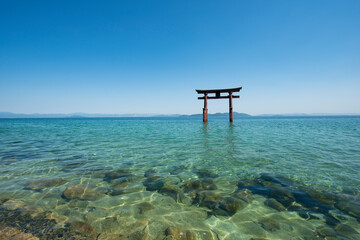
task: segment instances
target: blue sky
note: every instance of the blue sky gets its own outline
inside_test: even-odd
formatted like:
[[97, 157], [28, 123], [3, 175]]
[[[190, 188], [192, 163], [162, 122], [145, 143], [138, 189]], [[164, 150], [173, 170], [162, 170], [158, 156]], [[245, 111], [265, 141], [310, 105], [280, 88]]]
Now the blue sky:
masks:
[[[160, 113], [164, 114], [179, 113], [184, 114], [201, 113], [203, 104], [198, 99], [194, 89], [223, 88], [243, 86], [240, 99], [234, 101], [234, 111], [252, 114], [278, 113], [360, 113], [360, 0], [334, 1], [329, 0], [273, 1], [172, 1], [33, 1], [1, 0], [0, 5], [0, 110], [18, 113], [69, 113], [76, 112], [99, 113]], [[209, 113], [228, 111], [228, 100], [211, 100], [208, 105]]]

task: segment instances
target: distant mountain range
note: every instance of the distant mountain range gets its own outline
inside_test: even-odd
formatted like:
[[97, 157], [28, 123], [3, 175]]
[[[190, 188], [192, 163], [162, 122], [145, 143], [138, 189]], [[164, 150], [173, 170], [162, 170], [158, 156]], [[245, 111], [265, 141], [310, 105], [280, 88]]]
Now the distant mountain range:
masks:
[[[179, 114], [160, 115], [158, 114], [93, 114], [83, 113], [61, 114], [20, 114], [8, 112], [0, 112], [0, 118], [115, 118], [138, 117], [170, 117], [193, 118], [202, 117], [202, 114], [183, 115]], [[209, 116], [218, 117], [223, 117], [228, 116], [228, 113], [216, 113], [214, 114], [209, 114]], [[250, 117], [252, 116], [244, 113], [240, 113], [234, 112], [234, 117]]]
[[[155, 117], [159, 118], [163, 117], [170, 118], [170, 117], [177, 118], [202, 118], [202, 114], [183, 115], [179, 114], [170, 114], [166, 115], [152, 114], [94, 114], [82, 113], [60, 114], [21, 114], [6, 112], [0, 112], [0, 118], [122, 118], [145, 117]], [[359, 114], [298, 114], [263, 114], [254, 116], [244, 113], [233, 112], [234, 118], [237, 118], [268, 117], [310, 117], [333, 116], [359, 116]], [[209, 117], [220, 118], [224, 118], [229, 116], [229, 113], [216, 113], [214, 114], [209, 114], [208, 113]]]

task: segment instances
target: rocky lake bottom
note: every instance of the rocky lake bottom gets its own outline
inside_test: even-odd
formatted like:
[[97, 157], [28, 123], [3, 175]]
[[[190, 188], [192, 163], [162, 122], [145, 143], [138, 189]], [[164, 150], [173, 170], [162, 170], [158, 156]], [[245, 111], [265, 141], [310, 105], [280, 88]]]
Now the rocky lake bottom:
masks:
[[[360, 189], [358, 173], [359, 161], [359, 119], [321, 119], [288, 121], [284, 119], [242, 123], [253, 131], [251, 133], [235, 125], [225, 127], [223, 121], [211, 123], [205, 128], [197, 122], [165, 122], [172, 127], [164, 126], [164, 120], [137, 122], [137, 120], [121, 121], [95, 120], [88, 122], [84, 120], [17, 120], [0, 122], [0, 135], [2, 140], [0, 154], [0, 239], [129, 239], [133, 240], [170, 239], [202, 240], [257, 239], [360, 239]], [[305, 134], [307, 129], [326, 128], [318, 134], [328, 136], [316, 141]], [[326, 135], [337, 124], [348, 127], [341, 130], [341, 142], [338, 136]], [[342, 157], [343, 164], [336, 165], [332, 159]], [[273, 127], [277, 127], [280, 121], [281, 127], [276, 131]], [[301, 134], [301, 141], [292, 142], [300, 138], [297, 134]], [[330, 146], [331, 136], [335, 139]], [[272, 143], [275, 138], [281, 140]], [[136, 127], [128, 129], [136, 123]]]

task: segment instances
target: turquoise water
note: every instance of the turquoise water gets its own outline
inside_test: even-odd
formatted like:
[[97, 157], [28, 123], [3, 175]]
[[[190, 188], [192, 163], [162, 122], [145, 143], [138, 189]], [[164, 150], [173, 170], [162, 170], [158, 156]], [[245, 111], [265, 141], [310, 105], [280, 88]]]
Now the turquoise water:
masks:
[[[255, 237], [273, 239], [360, 239], [360, 138], [360, 117], [312, 117], [308, 118], [260, 118], [238, 119], [232, 124], [225, 119], [209, 119], [209, 123], [203, 124], [201, 119], [161, 118], [105, 119], [0, 119], [0, 197], [52, 212], [59, 224], [75, 221], [83, 221], [95, 228], [98, 233], [119, 233], [131, 239], [163, 239], [170, 233], [166, 229], [172, 225], [184, 231], [176, 239], [250, 239]], [[134, 238], [133, 230], [143, 231], [143, 238]], [[197, 238], [184, 238], [191, 233]]]

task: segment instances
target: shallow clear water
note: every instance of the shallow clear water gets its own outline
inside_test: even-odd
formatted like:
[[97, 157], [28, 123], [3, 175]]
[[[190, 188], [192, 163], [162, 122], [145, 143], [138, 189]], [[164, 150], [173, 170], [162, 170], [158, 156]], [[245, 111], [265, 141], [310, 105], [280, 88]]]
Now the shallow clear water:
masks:
[[[274, 239], [307, 239], [318, 238], [359, 239], [360, 225], [359, 220], [360, 210], [360, 117], [322, 117], [318, 118], [262, 118], [236, 119], [232, 125], [225, 119], [209, 119], [209, 123], [203, 124], [200, 119], [155, 118], [113, 119], [0, 119], [0, 196], [56, 213], [65, 222], [80, 220], [93, 226], [98, 232], [121, 233], [125, 235], [135, 228], [134, 223], [146, 225], [147, 237], [151, 239], [163, 239], [169, 225], [194, 232], [199, 239], [248, 239], [255, 237]], [[274, 208], [265, 203], [269, 199], [275, 199], [283, 205]], [[58, 179], [47, 184], [33, 180]], [[71, 193], [75, 186], [81, 190], [82, 194]], [[228, 204], [228, 199], [233, 199], [236, 204]], [[283, 196], [285, 192], [289, 192], [290, 199]]]

